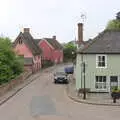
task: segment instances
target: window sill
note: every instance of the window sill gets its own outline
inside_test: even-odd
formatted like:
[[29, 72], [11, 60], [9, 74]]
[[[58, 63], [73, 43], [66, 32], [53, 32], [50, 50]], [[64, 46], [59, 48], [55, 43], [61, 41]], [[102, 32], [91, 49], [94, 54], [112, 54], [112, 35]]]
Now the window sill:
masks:
[[99, 69], [99, 68], [102, 69], [106, 69], [108, 67], [95, 67]]

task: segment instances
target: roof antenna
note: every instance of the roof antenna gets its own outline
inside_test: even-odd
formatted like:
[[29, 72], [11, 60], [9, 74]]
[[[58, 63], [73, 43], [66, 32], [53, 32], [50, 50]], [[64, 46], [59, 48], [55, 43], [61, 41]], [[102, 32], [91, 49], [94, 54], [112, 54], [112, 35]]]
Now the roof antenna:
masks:
[[82, 13], [80, 17], [81, 17], [81, 22], [84, 24], [86, 20], [86, 15]]

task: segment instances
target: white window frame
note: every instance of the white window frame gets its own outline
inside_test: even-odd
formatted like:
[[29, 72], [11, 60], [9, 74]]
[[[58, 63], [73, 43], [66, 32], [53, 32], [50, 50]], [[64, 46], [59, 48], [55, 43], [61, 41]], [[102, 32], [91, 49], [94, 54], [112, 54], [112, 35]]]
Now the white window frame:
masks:
[[[96, 79], [97, 76], [95, 76], [95, 89], [98, 90], [106, 90], [107, 88], [107, 76], [100, 76], [102, 75], [99, 76], [97, 77], [106, 77], [106, 82], [103, 82], [103, 78], [102, 78], [102, 82], [99, 81], [101, 79], [99, 78], [98, 83]], [[102, 84], [102, 88], [96, 88], [96, 84]], [[106, 88], [103, 87], [105, 83], [106, 87]]]
[[[97, 56], [96, 54], [96, 68], [107, 68], [107, 55], [102, 54], [98, 54]], [[98, 58], [100, 55], [101, 57], [104, 56], [105, 58], [105, 66], [98, 66], [99, 60], [98, 62]]]

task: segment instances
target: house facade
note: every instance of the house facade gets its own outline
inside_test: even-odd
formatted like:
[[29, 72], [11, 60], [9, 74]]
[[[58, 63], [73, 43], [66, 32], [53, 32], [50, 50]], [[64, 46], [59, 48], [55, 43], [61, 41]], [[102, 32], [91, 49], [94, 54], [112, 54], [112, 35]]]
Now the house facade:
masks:
[[63, 48], [61, 44], [56, 40], [56, 36], [53, 36], [53, 38], [44, 38], [39, 40], [38, 44], [39, 46], [42, 50], [42, 59], [45, 60], [49, 60], [57, 64], [58, 63], [64, 62], [63, 61]]
[[90, 88], [90, 91], [93, 92], [111, 92], [112, 87], [116, 87], [120, 88], [120, 67], [119, 63], [120, 59], [120, 31], [112, 30], [106, 30], [101, 33], [95, 38], [87, 45], [83, 47], [84, 48], [78, 50], [77, 54], [76, 67], [76, 87], [77, 91], [79, 88], [84, 88], [84, 84], [85, 86], [85, 88]]
[[40, 70], [41, 66], [41, 55], [42, 51], [41, 50], [36, 43], [30, 33], [30, 32], [29, 28], [24, 28], [24, 32], [22, 33], [21, 31], [20, 33], [14, 42], [13, 47], [13, 48], [17, 55], [22, 56], [23, 56], [24, 60], [24, 66], [25, 70], [30, 70], [28, 71], [36, 72]]

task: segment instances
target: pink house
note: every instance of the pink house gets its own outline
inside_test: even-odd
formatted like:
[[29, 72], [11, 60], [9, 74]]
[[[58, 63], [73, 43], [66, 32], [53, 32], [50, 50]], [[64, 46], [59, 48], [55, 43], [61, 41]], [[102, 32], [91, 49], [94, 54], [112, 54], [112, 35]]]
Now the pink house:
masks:
[[42, 49], [42, 59], [45, 60], [50, 60], [55, 63], [57, 63], [55, 64], [63, 62], [63, 48], [61, 44], [56, 40], [56, 36], [53, 36], [53, 38], [47, 38], [39, 39], [38, 42], [39, 47]]
[[22, 33], [21, 31], [20, 33], [14, 42], [13, 48], [16, 53], [17, 54], [24, 57], [24, 64], [25, 70], [29, 70], [33, 72], [36, 72], [40, 70], [41, 66], [41, 54], [42, 52], [38, 45], [36, 43], [32, 36], [31, 36], [29, 28], [24, 28], [24, 32]]

